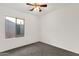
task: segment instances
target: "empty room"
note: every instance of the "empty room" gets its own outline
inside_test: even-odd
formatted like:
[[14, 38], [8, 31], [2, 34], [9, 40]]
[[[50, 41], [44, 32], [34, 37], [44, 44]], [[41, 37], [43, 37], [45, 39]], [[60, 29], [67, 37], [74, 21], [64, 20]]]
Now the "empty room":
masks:
[[79, 45], [78, 47], [79, 43], [79, 3], [0, 3], [0, 56], [79, 56]]

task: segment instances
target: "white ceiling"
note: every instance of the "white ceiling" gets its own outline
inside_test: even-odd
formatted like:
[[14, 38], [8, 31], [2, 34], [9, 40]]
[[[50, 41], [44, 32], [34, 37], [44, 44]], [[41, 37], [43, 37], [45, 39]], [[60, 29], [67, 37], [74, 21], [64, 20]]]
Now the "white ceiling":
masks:
[[31, 8], [32, 7], [25, 4], [27, 3], [0, 3], [1, 8], [2, 7], [6, 7], [9, 8], [14, 9], [21, 12], [28, 13], [26, 12], [38, 15], [43, 15], [48, 13], [52, 11], [54, 11], [61, 8], [72, 5], [79, 5], [79, 4], [75, 4], [63, 3], [47, 3], [47, 8], [42, 8], [42, 12], [33, 11], [29, 11]]

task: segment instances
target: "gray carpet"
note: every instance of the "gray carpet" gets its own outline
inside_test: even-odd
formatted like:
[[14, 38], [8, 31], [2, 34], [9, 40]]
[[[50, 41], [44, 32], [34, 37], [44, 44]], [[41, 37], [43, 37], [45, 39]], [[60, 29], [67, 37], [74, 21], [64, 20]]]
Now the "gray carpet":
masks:
[[37, 43], [36, 43], [22, 47], [14, 49], [1, 53], [0, 54], [2, 56], [79, 56], [79, 54], [74, 53], [69, 51], [64, 50], [53, 46], [50, 46], [50, 45], [39, 42]]

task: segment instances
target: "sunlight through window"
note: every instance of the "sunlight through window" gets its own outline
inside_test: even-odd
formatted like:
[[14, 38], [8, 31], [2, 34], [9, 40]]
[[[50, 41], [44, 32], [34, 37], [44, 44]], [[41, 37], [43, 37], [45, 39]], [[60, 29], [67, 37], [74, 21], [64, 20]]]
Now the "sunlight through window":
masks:
[[20, 25], [24, 24], [24, 21], [20, 19], [17, 19], [17, 24], [22, 24]]
[[12, 22], [16, 23], [16, 19], [11, 17], [6, 17], [6, 20], [8, 20]]

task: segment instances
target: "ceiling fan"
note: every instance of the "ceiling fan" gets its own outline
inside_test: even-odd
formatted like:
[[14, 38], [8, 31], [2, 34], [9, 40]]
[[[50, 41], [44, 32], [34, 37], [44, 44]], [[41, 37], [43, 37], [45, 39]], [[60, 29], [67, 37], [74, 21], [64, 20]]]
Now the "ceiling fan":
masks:
[[36, 10], [37, 12], [37, 9], [40, 13], [42, 10], [41, 8], [43, 7], [47, 7], [47, 4], [43, 4], [37, 3], [30, 4], [32, 3], [26, 3], [26, 5], [28, 5], [32, 6], [32, 9], [29, 10], [32, 11]]

